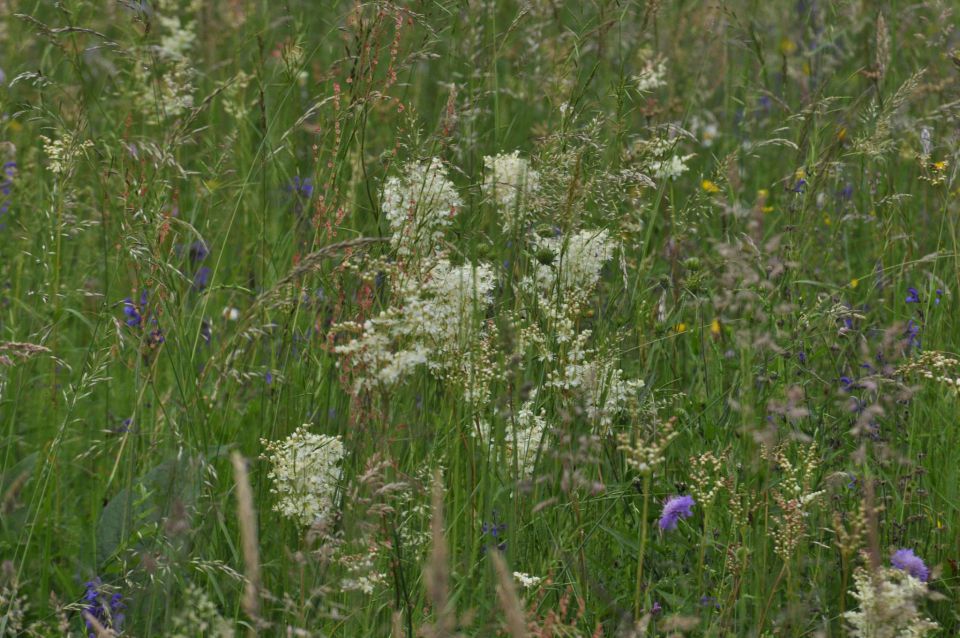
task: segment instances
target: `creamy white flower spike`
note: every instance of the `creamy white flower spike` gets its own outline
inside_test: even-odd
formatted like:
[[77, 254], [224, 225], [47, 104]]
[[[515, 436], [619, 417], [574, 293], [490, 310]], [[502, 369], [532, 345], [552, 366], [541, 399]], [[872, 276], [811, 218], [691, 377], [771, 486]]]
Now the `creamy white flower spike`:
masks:
[[452, 182], [448, 179], [446, 169], [439, 158], [434, 158], [428, 163], [411, 163], [406, 165], [403, 175], [388, 178], [384, 185], [381, 207], [392, 232], [393, 243], [402, 257], [432, 254], [437, 249], [445, 228], [450, 225], [462, 206], [462, 201]]
[[855, 589], [851, 594], [859, 601], [858, 610], [846, 612], [845, 617], [850, 625], [850, 635], [859, 638], [920, 638], [937, 630], [939, 625], [923, 616], [918, 605], [928, 592], [926, 583], [899, 569], [882, 568], [873, 576], [865, 569], [859, 567], [854, 574]]
[[341, 463], [345, 455], [345, 449], [339, 436], [328, 436], [309, 432], [306, 425], [297, 428], [286, 440], [270, 442], [262, 439], [265, 450], [263, 457], [272, 465], [267, 477], [274, 483], [270, 491], [278, 497], [273, 509], [283, 515], [303, 525], [308, 526], [325, 522], [332, 510], [342, 472]]
[[365, 372], [357, 377], [356, 389], [391, 385], [400, 381], [418, 366], [425, 364], [432, 370], [443, 373], [461, 360], [462, 356], [480, 336], [481, 317], [491, 302], [495, 280], [492, 268], [487, 264], [454, 266], [444, 258], [436, 258], [422, 279], [411, 278], [400, 285], [401, 302], [352, 330], [361, 334], [348, 343], [335, 348], [335, 353], [348, 357], [353, 367], [360, 366]]
[[491, 198], [498, 206], [504, 230], [507, 231], [520, 225], [526, 218], [527, 211], [525, 205], [531, 196], [539, 190], [540, 174], [531, 168], [527, 159], [520, 157], [519, 152], [515, 151], [511, 153], [484, 157], [485, 171], [483, 187], [484, 194]]
[[536, 275], [538, 285], [543, 293], [549, 297], [558, 292], [564, 295], [574, 294], [590, 295], [599, 280], [602, 267], [612, 257], [614, 247], [607, 230], [602, 230], [583, 230], [568, 236], [538, 238], [536, 244], [539, 251], [549, 256], [550, 264], [538, 263]]

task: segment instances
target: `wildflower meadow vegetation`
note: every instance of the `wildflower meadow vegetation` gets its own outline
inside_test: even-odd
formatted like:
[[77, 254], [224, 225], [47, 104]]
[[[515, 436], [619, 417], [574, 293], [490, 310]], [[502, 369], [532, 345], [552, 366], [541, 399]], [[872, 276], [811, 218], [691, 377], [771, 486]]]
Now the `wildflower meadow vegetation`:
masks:
[[224, 0], [0, 0], [0, 636], [592, 637], [695, 636], [899, 638], [960, 635], [960, 31], [960, 6], [954, 0], [676, 0], [430, 0], [347, 2]]

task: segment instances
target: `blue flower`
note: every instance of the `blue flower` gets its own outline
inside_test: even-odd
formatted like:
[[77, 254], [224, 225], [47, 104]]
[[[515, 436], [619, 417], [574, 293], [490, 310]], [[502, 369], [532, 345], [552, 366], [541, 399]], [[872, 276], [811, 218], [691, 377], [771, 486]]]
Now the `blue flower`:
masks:
[[[11, 204], [11, 196], [13, 185], [13, 180], [16, 174], [17, 163], [13, 161], [8, 161], [2, 165], [3, 178], [0, 182], [0, 217], [9, 211]], [[0, 228], [2, 228], [3, 224], [0, 224]]]
[[298, 176], [294, 176], [291, 185], [287, 187], [287, 190], [292, 192], [296, 195], [307, 199], [311, 197], [314, 189], [311, 178], [302, 178]]
[[[491, 546], [501, 551], [505, 551], [507, 546], [506, 541], [501, 538], [507, 527], [506, 523], [498, 522], [497, 513], [495, 510], [493, 513], [493, 521], [490, 523], [485, 522], [482, 524], [481, 531], [484, 536], [488, 535], [492, 541]], [[481, 551], [485, 553], [488, 549], [488, 544], [484, 544]]]
[[921, 341], [920, 334], [921, 328], [913, 319], [909, 320], [904, 334], [907, 338], [907, 349], [914, 347], [921, 348]]
[[204, 266], [197, 270], [194, 276], [192, 285], [194, 289], [199, 291], [203, 290], [208, 286], [212, 270], [208, 267]]
[[912, 576], [924, 582], [928, 581], [929, 575], [929, 570], [922, 559], [914, 554], [913, 549], [899, 549], [891, 556], [891, 564], [895, 567], [906, 572]]
[[905, 300], [907, 304], [908, 303], [920, 303], [921, 301], [917, 289], [913, 287], [908, 287], [908, 294]]
[[[112, 629], [117, 632], [121, 631], [124, 618], [123, 610], [126, 608], [122, 596], [119, 592], [111, 594], [103, 590], [103, 582], [98, 576], [85, 584], [86, 590], [84, 597], [84, 611], [98, 622], [102, 627]], [[96, 634], [90, 621], [85, 619], [90, 638], [95, 638]]]
[[126, 318], [126, 325], [133, 327], [139, 327], [143, 324], [148, 298], [148, 293], [146, 289], [141, 292], [139, 304], [135, 304], [130, 297], [125, 298], [123, 311]]
[[660, 529], [664, 531], [671, 531], [676, 529], [679, 520], [688, 518], [692, 516], [692, 508], [695, 504], [694, 497], [687, 495], [671, 497], [665, 504], [659, 522]]
[[188, 256], [191, 263], [195, 264], [205, 259], [209, 254], [209, 249], [203, 241], [197, 240], [190, 244], [188, 252]]

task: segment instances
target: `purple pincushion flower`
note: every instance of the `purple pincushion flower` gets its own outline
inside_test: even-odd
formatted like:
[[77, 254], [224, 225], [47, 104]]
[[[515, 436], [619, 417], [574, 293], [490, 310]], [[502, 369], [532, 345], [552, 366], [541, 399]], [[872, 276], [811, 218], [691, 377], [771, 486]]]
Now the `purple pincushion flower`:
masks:
[[913, 549], [899, 549], [891, 556], [891, 565], [906, 572], [912, 576], [924, 582], [928, 581], [929, 575], [929, 570], [922, 559], [914, 554]]
[[681, 518], [685, 519], [692, 516], [692, 508], [695, 504], [693, 497], [687, 495], [671, 497], [664, 505], [663, 510], [659, 522], [660, 529], [666, 531], [671, 531], [676, 529], [678, 522]]

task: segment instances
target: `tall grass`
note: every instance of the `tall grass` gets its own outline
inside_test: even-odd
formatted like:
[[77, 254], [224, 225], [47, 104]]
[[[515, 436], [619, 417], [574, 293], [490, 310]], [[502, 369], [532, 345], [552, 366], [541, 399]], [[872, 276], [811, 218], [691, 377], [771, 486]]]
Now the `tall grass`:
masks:
[[[266, 2], [215, 0], [0, 2], [0, 635], [607, 636], [836, 636], [955, 635], [959, 630], [960, 431], [956, 422], [960, 373], [957, 116], [960, 36], [952, 3], [760, 2]], [[694, 498], [690, 512], [663, 508], [678, 495]]]

